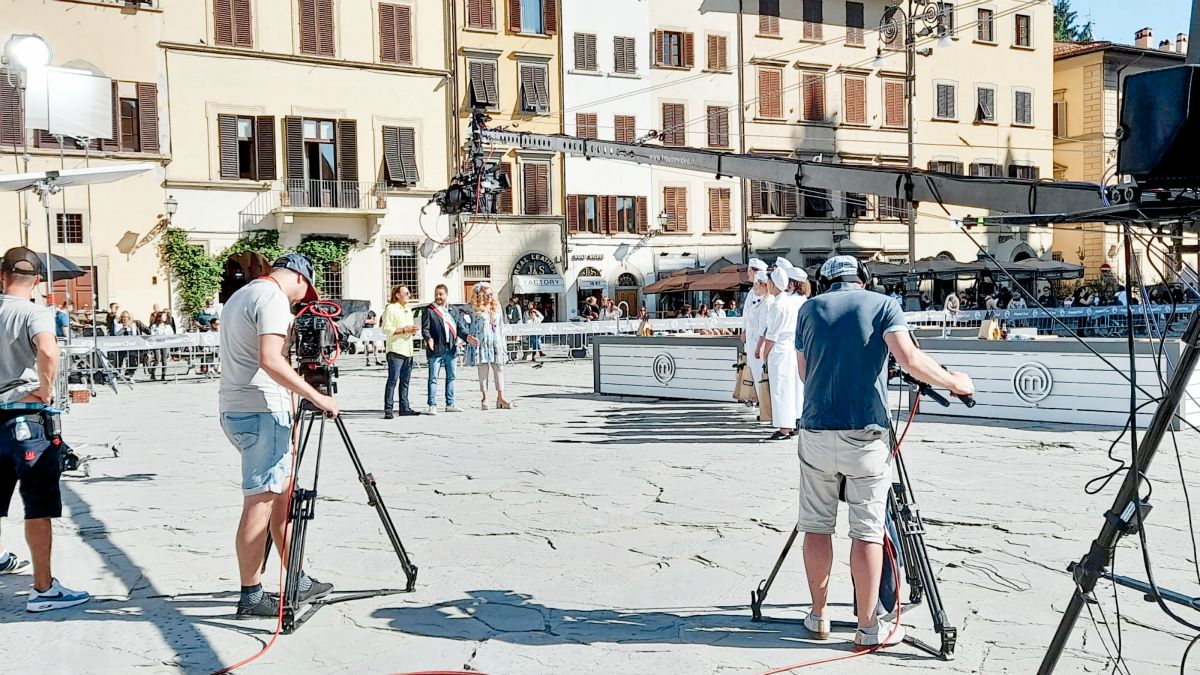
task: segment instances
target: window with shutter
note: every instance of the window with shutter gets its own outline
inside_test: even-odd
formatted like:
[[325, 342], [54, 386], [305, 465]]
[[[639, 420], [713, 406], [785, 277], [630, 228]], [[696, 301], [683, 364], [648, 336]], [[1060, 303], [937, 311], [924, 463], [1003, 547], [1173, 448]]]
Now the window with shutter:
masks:
[[711, 34], [706, 36], [707, 46], [707, 69], [711, 71], [726, 72], [729, 70], [728, 64], [727, 47], [727, 37], [723, 35], [713, 35]]
[[525, 215], [550, 215], [549, 163], [541, 163], [527, 162], [522, 164], [522, 177]]
[[843, 195], [844, 212], [846, 219], [857, 220], [869, 220], [873, 219], [873, 213], [871, 199], [869, 195], [861, 193], [854, 193], [848, 192]]
[[411, 6], [380, 3], [379, 8], [380, 34], [380, 60], [385, 63], [406, 64], [411, 65], [413, 61], [412, 44], [412, 25]]
[[495, 19], [494, 0], [467, 0], [467, 27], [472, 28], [486, 30], [496, 30]]
[[664, 103], [662, 107], [663, 113], [663, 124], [660, 136], [663, 145], [670, 146], [684, 146], [686, 142], [685, 111], [684, 104]]
[[291, 181], [302, 181], [305, 177], [304, 121], [301, 117], [283, 117], [282, 123], [283, 127], [284, 151], [286, 176]]
[[811, 72], [802, 73], [803, 107], [803, 120], [808, 121], [822, 121], [826, 120], [825, 103], [825, 79], [823, 74]]
[[708, 189], [709, 197], [709, 232], [732, 232], [731, 213], [731, 190], [727, 188], [712, 188]]
[[598, 117], [596, 113], [576, 113], [576, 135], [583, 138], [590, 139], [598, 139]]
[[1031, 40], [1031, 16], [1023, 14], [1017, 14], [1015, 17], [1015, 38], [1014, 45], [1022, 47], [1029, 47], [1032, 45]]
[[863, 125], [867, 124], [866, 95], [866, 79], [862, 77], [854, 77], [848, 76], [843, 79], [844, 95], [844, 124]]
[[928, 167], [929, 171], [933, 172], [957, 175], [963, 175], [963, 163], [952, 160], [936, 160], [929, 162]]
[[758, 32], [760, 36], [779, 37], [779, 0], [759, 0], [759, 28]]
[[633, 74], [637, 72], [636, 52], [636, 42], [633, 37], [617, 36], [614, 39], [614, 71], [618, 73], [629, 74]]
[[901, 220], [906, 216], [907, 210], [907, 201], [896, 197], [878, 196], [878, 216], [880, 220]]
[[884, 125], [890, 127], [906, 127], [906, 117], [905, 84], [902, 80], [886, 79], [883, 82], [884, 103], [885, 107], [884, 116]]
[[686, 68], [690, 68], [694, 67], [694, 33], [682, 33], [682, 67]]
[[1064, 89], [1053, 93], [1053, 135], [1056, 139], [1068, 137], [1067, 108], [1066, 93]]
[[707, 110], [708, 132], [708, 146], [716, 148], [729, 148], [729, 108], [722, 106], [709, 106]]
[[957, 118], [956, 109], [956, 85], [945, 83], [938, 83], [935, 88], [936, 100], [935, 118], [947, 120], [953, 120]]
[[637, 232], [643, 234], [649, 232], [648, 204], [648, 199], [644, 196], [638, 196], [634, 199], [635, 205], [635, 210], [637, 226]]
[[568, 195], [566, 199], [566, 215], [567, 229], [569, 233], [576, 233], [580, 231], [581, 215], [579, 209], [580, 196], [576, 195]]
[[18, 85], [18, 74], [5, 69], [0, 69], [0, 145], [24, 145], [25, 133], [23, 123], [23, 91]]
[[243, 47], [253, 47], [253, 25], [251, 13], [251, 0], [214, 0], [213, 4], [214, 12], [214, 41], [217, 45]]
[[333, 11], [333, 0], [298, 0], [299, 4], [300, 43], [302, 53], [324, 56], [335, 56], [334, 20]]
[[664, 232], [687, 232], [688, 228], [687, 215], [687, 189], [683, 187], [664, 187], [664, 208], [667, 213], [667, 220], [664, 228]]
[[338, 171], [338, 180], [357, 183], [359, 176], [357, 146], [357, 127], [356, 120], [350, 119], [338, 119], [337, 123], [336, 142], [336, 156]]
[[493, 109], [497, 108], [499, 103], [497, 77], [497, 65], [495, 61], [477, 61], [473, 60], [468, 62], [469, 88], [472, 108]]
[[1003, 166], [993, 163], [972, 163], [970, 166], [970, 175], [976, 177], [1003, 177]]
[[598, 68], [596, 50], [596, 35], [587, 33], [574, 33], [575, 69], [586, 71], [596, 71]]
[[1014, 111], [1014, 124], [1028, 126], [1033, 125], [1033, 95], [1032, 91], [1026, 90], [1015, 90]]
[[783, 115], [782, 96], [782, 69], [773, 67], [758, 67], [758, 117], [769, 119], [782, 119]]
[[979, 9], [977, 15], [978, 19], [977, 24], [977, 40], [981, 42], [994, 43], [994, 11], [989, 9]]
[[521, 100], [521, 106], [522, 112], [531, 113], [544, 113], [549, 111], [549, 103], [547, 73], [546, 66], [539, 64], [535, 65], [521, 64], [519, 68], [520, 72]]
[[635, 116], [629, 115], [614, 115], [614, 122], [615, 130], [614, 141], [621, 143], [633, 143], [636, 139], [636, 120]]
[[137, 96], [138, 139], [139, 151], [144, 152], [159, 152], [159, 125], [157, 105], [157, 89], [155, 84], [138, 82], [136, 86]]
[[254, 143], [256, 168], [255, 179], [260, 180], [273, 180], [277, 179], [276, 158], [275, 127], [275, 116], [258, 116], [255, 118]]
[[391, 185], [414, 187], [418, 181], [418, 171], [415, 146], [415, 129], [408, 127], [400, 127], [384, 126], [382, 130], [383, 140], [385, 180]]
[[846, 39], [845, 44], [849, 46], [865, 46], [865, 15], [863, 2], [846, 2]]
[[995, 89], [991, 87], [977, 87], [977, 104], [976, 108], [975, 121], [979, 123], [994, 123], [996, 120], [995, 107]]
[[240, 157], [239, 118], [234, 115], [219, 114], [218, 120], [219, 173], [221, 179], [235, 180], [241, 177]]
[[1032, 180], [1036, 180], [1040, 179], [1040, 171], [1039, 167], [1030, 165], [1021, 165], [1013, 164], [1009, 166], [1009, 177], [1014, 178]]
[[823, 0], [803, 0], [803, 40], [818, 41], [823, 40]]
[[495, 212], [503, 214], [511, 214], [514, 212], [513, 197], [513, 185], [514, 185], [511, 162], [501, 162], [498, 166], [498, 172], [506, 176], [509, 187], [501, 191], [497, 197]]
[[805, 218], [826, 218], [833, 211], [833, 207], [829, 197], [829, 191], [824, 189], [809, 188], [803, 196], [803, 209], [802, 216]]

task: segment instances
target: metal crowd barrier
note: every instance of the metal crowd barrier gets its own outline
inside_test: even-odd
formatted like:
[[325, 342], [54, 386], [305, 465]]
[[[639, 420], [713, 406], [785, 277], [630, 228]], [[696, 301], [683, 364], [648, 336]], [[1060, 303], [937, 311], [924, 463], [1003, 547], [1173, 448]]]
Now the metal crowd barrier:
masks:
[[[1125, 305], [1092, 307], [1049, 308], [1045, 311], [1037, 308], [1005, 310], [971, 310], [952, 313], [942, 311], [906, 312], [906, 319], [911, 326], [943, 329], [944, 333], [959, 336], [971, 331], [977, 331], [984, 320], [990, 317], [1007, 323], [1010, 328], [1036, 328], [1039, 334], [1069, 336], [1073, 333], [1082, 337], [1105, 338], [1122, 338], [1127, 336], [1128, 322]], [[1157, 337], [1164, 333], [1169, 337], [1180, 337], [1187, 321], [1200, 304], [1175, 305], [1136, 305], [1132, 306], [1134, 337]]]

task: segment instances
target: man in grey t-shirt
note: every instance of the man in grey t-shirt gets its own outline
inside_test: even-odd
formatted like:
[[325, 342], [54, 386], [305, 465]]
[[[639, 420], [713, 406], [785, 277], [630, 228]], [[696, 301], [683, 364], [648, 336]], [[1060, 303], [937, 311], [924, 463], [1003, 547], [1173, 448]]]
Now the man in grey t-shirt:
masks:
[[[338, 402], [312, 388], [293, 368], [285, 352], [285, 342], [293, 321], [291, 305], [317, 299], [311, 261], [299, 254], [287, 254], [275, 262], [269, 275], [251, 282], [233, 294], [223, 308], [220, 341], [222, 368], [219, 392], [219, 408], [222, 430], [241, 454], [243, 510], [235, 540], [242, 588], [236, 615], [268, 617], [278, 615], [278, 599], [262, 592], [261, 577], [268, 526], [280, 557], [285, 557], [289, 539], [287, 526], [293, 466], [292, 455], [292, 393], [307, 400], [331, 417], [338, 414]], [[312, 601], [329, 593], [333, 586], [301, 574], [299, 584], [300, 602]]]
[[[41, 258], [28, 248], [17, 247], [6, 252], [0, 263], [0, 279], [5, 291], [0, 297], [0, 517], [6, 517], [14, 490], [18, 487], [24, 507], [26, 539], [33, 558], [34, 584], [26, 603], [27, 612], [41, 612], [75, 606], [90, 600], [88, 593], [65, 588], [53, 577], [51, 569], [52, 532], [51, 519], [62, 516], [60, 484], [62, 446], [51, 442], [44, 426], [42, 409], [52, 404], [59, 362], [54, 315], [48, 307], [34, 304], [31, 299], [44, 271]], [[28, 564], [0, 550], [0, 575], [22, 570]]]
[[805, 398], [799, 434], [800, 477], [798, 530], [805, 533], [803, 551], [813, 605], [804, 625], [819, 638], [829, 637], [830, 621], [826, 613], [832, 557], [832, 538], [843, 480], [849, 512], [852, 574], [855, 588], [858, 623], [854, 646], [862, 650], [901, 643], [904, 637], [903, 627], [876, 618], [882, 564], [886, 498], [892, 482], [890, 456], [886, 432], [888, 425], [884, 368], [889, 351], [904, 370], [920, 380], [965, 396], [975, 393], [970, 377], [947, 371], [916, 347], [899, 304], [893, 299], [865, 289], [856, 258], [836, 255], [822, 265], [820, 275], [829, 288], [799, 309], [795, 341], [799, 375], [805, 384]]

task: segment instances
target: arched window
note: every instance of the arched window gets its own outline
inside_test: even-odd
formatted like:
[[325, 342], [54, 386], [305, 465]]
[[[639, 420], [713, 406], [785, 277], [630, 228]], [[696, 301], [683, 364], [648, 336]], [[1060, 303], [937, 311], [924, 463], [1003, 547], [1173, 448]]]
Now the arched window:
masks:
[[635, 288], [640, 286], [640, 285], [636, 277], [630, 273], [623, 273], [619, 275], [617, 282], [617, 286], [623, 288]]
[[581, 277], [600, 277], [601, 275], [600, 271], [592, 267], [584, 267], [579, 271], [578, 276]]

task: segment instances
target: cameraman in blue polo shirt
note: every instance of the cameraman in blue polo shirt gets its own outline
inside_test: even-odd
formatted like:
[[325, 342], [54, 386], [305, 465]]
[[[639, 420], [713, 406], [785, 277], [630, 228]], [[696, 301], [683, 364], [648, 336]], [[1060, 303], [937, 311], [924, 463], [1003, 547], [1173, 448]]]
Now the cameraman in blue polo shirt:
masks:
[[876, 610], [883, 563], [886, 501], [892, 481], [891, 454], [887, 439], [886, 360], [889, 351], [903, 369], [915, 378], [958, 395], [973, 395], [975, 386], [966, 374], [948, 372], [915, 345], [898, 301], [864, 289], [868, 276], [854, 257], [844, 255], [830, 258], [820, 268], [820, 279], [827, 291], [807, 302], [799, 311], [795, 341], [799, 375], [806, 385], [799, 444], [800, 477], [798, 529], [805, 533], [803, 552], [813, 606], [804, 626], [819, 638], [829, 637], [830, 623], [827, 613], [828, 586], [832, 562], [832, 541], [841, 485], [845, 481], [845, 500], [850, 508], [851, 570], [855, 586], [858, 627], [855, 637], [855, 651], [898, 644], [904, 640], [904, 628], [877, 618]]

